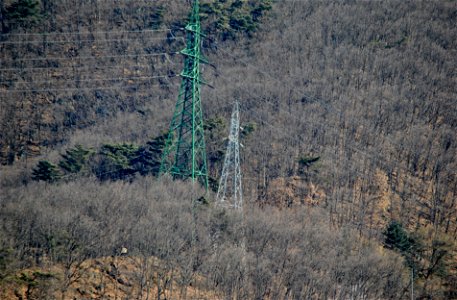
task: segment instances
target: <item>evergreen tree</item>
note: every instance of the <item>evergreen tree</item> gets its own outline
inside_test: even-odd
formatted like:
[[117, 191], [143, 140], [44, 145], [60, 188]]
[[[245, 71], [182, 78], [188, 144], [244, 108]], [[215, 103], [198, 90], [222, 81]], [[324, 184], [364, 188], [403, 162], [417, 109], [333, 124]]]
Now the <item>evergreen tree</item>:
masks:
[[85, 165], [89, 156], [94, 152], [89, 149], [84, 149], [81, 145], [77, 145], [73, 148], [65, 151], [67, 153], [62, 155], [63, 160], [59, 161], [59, 166], [64, 170], [69, 173], [76, 173], [80, 172]]
[[395, 221], [391, 221], [388, 226], [384, 232], [385, 238], [385, 245], [387, 248], [397, 250], [403, 254], [408, 252], [413, 249], [414, 241], [400, 223]]
[[302, 175], [306, 178], [304, 179], [309, 180], [311, 175], [311, 167], [315, 166], [314, 167], [313, 169], [317, 172], [315, 164], [320, 160], [320, 156], [303, 156], [298, 159], [299, 165], [298, 174]]
[[58, 180], [60, 178], [60, 174], [58, 171], [57, 166], [45, 160], [41, 160], [33, 170], [32, 173], [32, 179], [36, 181], [54, 182]]
[[201, 3], [201, 17], [203, 22], [205, 23], [206, 31], [213, 34], [218, 35], [224, 40], [229, 39], [235, 39], [240, 33], [244, 33], [250, 35], [256, 31], [260, 25], [260, 21], [265, 14], [272, 9], [272, 1], [270, 0], [250, 1], [235, 0], [225, 1], [214, 1], [210, 3]]
[[99, 164], [97, 167], [96, 173], [97, 177], [101, 180], [106, 180], [110, 179], [113, 180], [122, 179], [128, 176], [133, 174], [137, 171], [134, 167], [134, 162], [137, 157], [139, 148], [137, 145], [129, 144], [106, 144], [102, 146], [100, 153], [101, 159]]
[[162, 152], [165, 145], [165, 141], [167, 136], [168, 136], [168, 132], [167, 132], [146, 143], [146, 145], [139, 148], [134, 158], [131, 163], [136, 171], [143, 175], [151, 174], [152, 175], [157, 176], [159, 172], [161, 161]]
[[257, 126], [257, 124], [253, 122], [249, 122], [249, 123], [242, 124], [240, 127], [241, 131], [240, 132], [240, 139], [242, 140], [247, 138], [256, 130]]
[[384, 243], [386, 248], [398, 251], [405, 257], [407, 265], [411, 268], [417, 269], [416, 263], [416, 259], [419, 255], [420, 247], [421, 249], [419, 242], [406, 231], [401, 224], [395, 221], [391, 221], [384, 232], [385, 239]]
[[41, 17], [40, 8], [40, 2], [37, 0], [18, 0], [13, 2], [10, 6], [6, 8], [5, 19], [7, 19], [9, 23], [16, 25], [29, 27], [39, 21]]

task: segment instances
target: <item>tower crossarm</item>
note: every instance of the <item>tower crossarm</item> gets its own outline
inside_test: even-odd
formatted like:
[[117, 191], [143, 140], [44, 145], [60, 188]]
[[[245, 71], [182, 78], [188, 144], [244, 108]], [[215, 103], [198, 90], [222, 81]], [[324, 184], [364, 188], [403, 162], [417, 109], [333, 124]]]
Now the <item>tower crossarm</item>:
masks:
[[199, 0], [194, 0], [189, 23], [185, 28], [186, 32], [186, 48], [180, 52], [184, 57], [184, 66], [181, 75], [182, 79], [174, 114], [169, 128], [170, 128], [163, 152], [159, 176], [166, 173], [171, 174], [174, 178], [185, 179], [190, 178], [194, 181], [198, 181], [208, 190], [208, 177], [202, 112], [200, 94], [200, 86], [202, 83], [200, 71], [200, 63], [208, 62], [201, 56], [201, 31], [199, 13]]

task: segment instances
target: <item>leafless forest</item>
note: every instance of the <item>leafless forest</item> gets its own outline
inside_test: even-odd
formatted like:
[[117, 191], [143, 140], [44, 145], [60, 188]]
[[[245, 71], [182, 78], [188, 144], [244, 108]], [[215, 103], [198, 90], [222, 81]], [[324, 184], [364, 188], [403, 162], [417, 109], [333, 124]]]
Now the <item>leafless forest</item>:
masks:
[[[190, 9], [189, 1], [173, 0], [3, 0], [0, 9], [0, 298], [12, 299], [202, 299], [411, 299], [411, 292], [416, 299], [457, 299], [457, 71], [457, 6], [455, 1], [341, 1], [201, 0], [203, 52], [210, 63], [203, 66], [202, 106], [205, 116], [208, 163], [213, 189], [220, 175], [233, 99], [241, 103], [241, 152], [245, 206], [243, 214], [215, 209], [213, 193], [201, 198], [195, 208], [191, 200], [205, 193], [186, 182], [173, 182], [168, 178], [157, 178], [159, 159], [179, 90], [182, 57], [178, 53], [185, 45], [183, 29]], [[127, 259], [120, 249], [128, 249], [127, 257], [138, 264], [123, 271], [114, 259]], [[88, 271], [88, 263], [98, 260], [101, 272]], [[114, 258], [110, 264], [100, 263], [103, 258]]]

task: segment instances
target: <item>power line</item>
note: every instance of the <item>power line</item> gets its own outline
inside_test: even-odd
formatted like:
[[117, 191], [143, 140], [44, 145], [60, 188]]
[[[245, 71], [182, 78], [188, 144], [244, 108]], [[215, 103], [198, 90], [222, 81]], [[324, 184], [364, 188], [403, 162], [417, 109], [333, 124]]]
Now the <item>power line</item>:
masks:
[[172, 29], [168, 28], [163, 28], [165, 29], [153, 29], [135, 30], [113, 31], [94, 31], [78, 32], [74, 31], [60, 32], [53, 32], [31, 33], [7, 33], [0, 35], [3, 36], [43, 36], [66, 35], [83, 35], [106, 34], [114, 34], [135, 33], [162, 32], [171, 32], [172, 34]]
[[[43, 67], [21, 68], [17, 68], [3, 69], [4, 72], [11, 71], [23, 71], [27, 73], [15, 74], [13, 75], [26, 75], [35, 74], [34, 72], [40, 71], [49, 72], [49, 70], [72, 70], [76, 72], [82, 72], [87, 71], [92, 74], [97, 71], [110, 70], [118, 70], [125, 69], [134, 72], [140, 71], [145, 72], [154, 71], [148, 66], [140, 66], [136, 64], [132, 66], [128, 66], [124, 67], [119, 65], [109, 66], [94, 66], [89, 64], [87, 65], [83, 65], [60, 67]], [[16, 77], [11, 77], [11, 80], [15, 78]], [[0, 76], [7, 77], [6, 75]], [[40, 75], [44, 74], [41, 72]]]
[[[179, 75], [159, 75], [155, 76], [146, 76], [126, 77], [104, 78], [89, 78], [85, 79], [67, 78], [62, 78], [59, 80], [70, 80], [75, 83], [80, 82], [90, 82], [105, 81], [126, 80], [137, 80], [163, 78], [172, 78], [177, 76]], [[14, 83], [19, 84], [34, 84], [45, 83], [49, 83], [58, 82], [58, 78], [53, 80], [37, 81], [27, 81], [29, 82], [23, 81], [17, 81]], [[11, 90], [6, 90], [9, 91], [13, 91]]]
[[1, 40], [0, 45], [4, 45], [31, 44], [36, 43], [43, 44], [48, 45], [46, 44], [68, 43], [73, 43], [78, 44], [76, 43], [90, 42], [94, 43], [105, 42], [129, 41], [135, 41], [139, 40], [142, 42], [146, 41], [165, 40], [184, 40], [184, 38], [182, 37], [176, 37], [172, 36], [174, 37], [156, 38], [139, 38], [135, 39], [131, 38], [115, 39], [94, 39], [78, 40], [74, 40], [56, 41], [58, 40], [50, 41], [39, 40], [33, 41], [2, 41]]
[[[179, 52], [159, 52], [161, 53], [138, 54], [113, 55], [91, 56], [86, 56], [64, 57], [52, 57], [30, 58], [14, 59], [13, 62], [24, 61], [38, 61], [59, 60], [69, 60], [73, 61], [83, 59], [87, 60], [88, 59], [116, 58], [135, 57], [148, 57], [163, 56], [170, 55], [179, 54]], [[45, 67], [26, 67], [22, 68], [18, 67], [12, 68], [0, 68], [0, 72], [5, 70], [9, 71], [29, 69], [43, 68]], [[60, 69], [60, 67], [48, 67], [53, 68]]]
[[[111, 86], [106, 87], [91, 87], [69, 88], [59, 88], [51, 89], [53, 88], [45, 89], [26, 89], [8, 90], [4, 90], [0, 89], [0, 93], [8, 94], [9, 93], [17, 93], [38, 92], [45, 92], [66, 91], [84, 91], [105, 90], [122, 90], [123, 86], [113, 87], [115, 86]], [[160, 83], [162, 84], [156, 85], [150, 85], [146, 88], [156, 87], [160, 87], [164, 85], [169, 86], [178, 86], [178, 84]]]

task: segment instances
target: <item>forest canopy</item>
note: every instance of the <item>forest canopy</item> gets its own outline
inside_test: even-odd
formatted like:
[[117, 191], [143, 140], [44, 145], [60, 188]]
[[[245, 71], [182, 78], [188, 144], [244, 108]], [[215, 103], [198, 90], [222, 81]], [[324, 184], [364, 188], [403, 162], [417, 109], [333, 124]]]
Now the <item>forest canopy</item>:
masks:
[[[201, 50], [208, 62], [201, 70], [205, 83], [201, 89], [207, 155], [211, 189], [216, 190], [222, 168], [233, 100], [239, 100], [241, 121], [241, 165], [245, 203], [244, 219], [232, 211], [217, 211], [211, 190], [208, 195], [187, 183], [158, 178], [161, 155], [178, 96], [183, 59], [179, 53], [185, 46], [184, 26], [188, 20], [190, 1], [9, 0], [0, 2], [0, 225], [0, 296], [35, 299], [79, 295], [77, 289], [86, 284], [80, 276], [87, 267], [125, 297], [150, 294], [157, 298], [198, 292], [210, 299], [209, 290], [223, 297], [262, 299], [318, 298], [397, 299], [410, 298], [411, 290], [417, 298], [450, 299], [457, 297], [457, 158], [456, 64], [457, 8], [453, 1], [339, 1], [202, 0], [200, 8], [204, 37]], [[95, 283], [92, 295], [115, 295]], [[137, 268], [129, 278], [126, 271], [134, 261], [149, 268]], [[192, 214], [192, 198], [199, 198], [197, 214]], [[126, 256], [119, 251], [129, 249]]]

